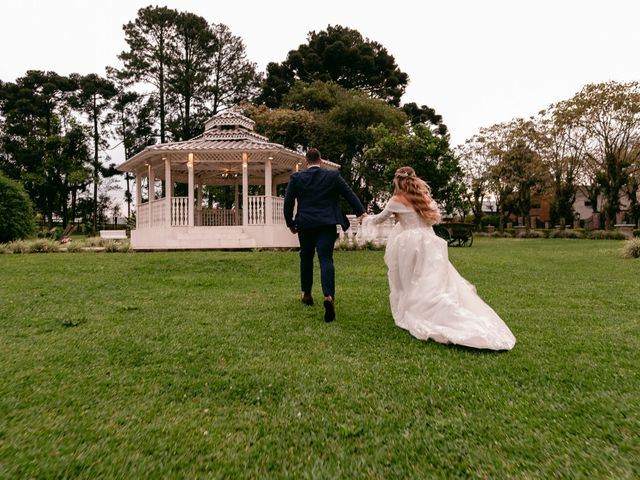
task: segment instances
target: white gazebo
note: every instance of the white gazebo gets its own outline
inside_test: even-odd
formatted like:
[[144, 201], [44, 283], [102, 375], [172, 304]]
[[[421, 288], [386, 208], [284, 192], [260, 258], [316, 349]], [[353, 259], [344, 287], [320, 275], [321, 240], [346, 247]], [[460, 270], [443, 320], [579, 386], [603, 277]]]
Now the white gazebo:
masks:
[[[118, 170], [135, 174], [136, 227], [131, 233], [131, 247], [138, 250], [153, 249], [277, 248], [298, 246], [297, 238], [286, 226], [283, 214], [283, 197], [277, 196], [277, 187], [288, 182], [290, 174], [301, 169], [304, 159], [303, 155], [274, 143], [253, 131], [254, 121], [231, 110], [217, 115], [206, 122], [204, 133], [187, 141], [160, 144], [149, 147], [118, 166]], [[229, 186], [233, 188], [234, 198], [232, 209], [217, 205], [207, 206], [203, 201], [203, 191], [206, 186]], [[176, 184], [186, 184], [186, 196], [175, 196]], [[324, 168], [338, 169], [335, 163], [324, 161]]]

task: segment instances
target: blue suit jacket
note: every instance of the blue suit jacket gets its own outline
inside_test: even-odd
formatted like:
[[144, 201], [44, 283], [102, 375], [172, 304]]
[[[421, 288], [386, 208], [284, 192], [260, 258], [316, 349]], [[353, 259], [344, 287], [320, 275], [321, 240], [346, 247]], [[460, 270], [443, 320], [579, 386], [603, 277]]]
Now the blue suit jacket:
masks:
[[[329, 225], [341, 225], [344, 231], [349, 228], [348, 220], [341, 210], [338, 202], [340, 195], [353, 207], [355, 214], [359, 216], [365, 213], [365, 209], [355, 194], [338, 172], [334, 170], [328, 170], [318, 167], [312, 167], [304, 171], [292, 174], [286, 190], [284, 202], [284, 216], [288, 227], [300, 230]], [[295, 199], [298, 203], [297, 213], [294, 220], [293, 214]]]

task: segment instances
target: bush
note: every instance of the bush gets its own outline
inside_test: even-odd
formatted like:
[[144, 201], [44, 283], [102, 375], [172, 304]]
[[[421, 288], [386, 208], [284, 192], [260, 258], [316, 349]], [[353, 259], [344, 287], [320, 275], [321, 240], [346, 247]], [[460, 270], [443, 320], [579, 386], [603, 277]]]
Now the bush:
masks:
[[486, 234], [490, 237], [497, 238], [513, 238], [515, 234], [513, 230], [509, 231], [510, 230], [505, 230], [504, 232], [496, 231], [492, 232], [494, 233]]
[[485, 227], [490, 225], [495, 227], [497, 228], [499, 224], [500, 220], [500, 219], [499, 215], [495, 214], [484, 214], [481, 218], [481, 227]]
[[64, 231], [63, 227], [57, 226], [55, 227], [54, 227], [48, 232], [47, 236], [49, 239], [58, 241], [62, 238]]
[[633, 238], [627, 241], [626, 241], [623, 247], [623, 257], [628, 258], [640, 258], [640, 238]]
[[584, 238], [584, 236], [581, 232], [574, 230], [568, 229], [563, 230], [554, 230], [549, 234], [549, 238], [560, 238], [571, 239]]
[[334, 248], [336, 250], [348, 251], [371, 250], [385, 250], [385, 244], [379, 244], [374, 241], [356, 242], [351, 242], [346, 239], [342, 239], [337, 241]]
[[65, 245], [66, 251], [70, 253], [75, 253], [83, 251], [84, 246], [83, 242], [79, 241], [72, 241], [66, 244]]
[[520, 238], [547, 238], [547, 237], [543, 231], [537, 230], [529, 230]]
[[128, 252], [130, 249], [130, 245], [129, 241], [113, 240], [109, 240], [104, 243], [105, 252]]
[[30, 236], [34, 233], [35, 227], [34, 215], [30, 199], [22, 186], [16, 182], [0, 174], [0, 243], [9, 242], [18, 239], [22, 239]]
[[633, 232], [633, 237], [640, 237], [640, 229], [634, 229]]
[[23, 240], [14, 240], [16, 241], [9, 242], [6, 246], [7, 250], [13, 253], [28, 253], [30, 250], [30, 242]]
[[59, 242], [53, 240], [47, 239], [40, 239], [29, 242], [28, 251], [30, 253], [44, 253], [57, 252], [60, 250], [60, 246]]
[[596, 240], [624, 240], [628, 239], [627, 235], [619, 231], [611, 230], [595, 230], [590, 232], [588, 238]]

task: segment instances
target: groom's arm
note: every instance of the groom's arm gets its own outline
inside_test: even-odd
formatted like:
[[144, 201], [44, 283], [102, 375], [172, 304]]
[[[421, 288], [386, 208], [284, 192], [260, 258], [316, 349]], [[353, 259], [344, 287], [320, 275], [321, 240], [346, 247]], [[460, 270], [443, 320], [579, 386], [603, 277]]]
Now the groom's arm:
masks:
[[343, 197], [352, 207], [357, 217], [359, 217], [366, 213], [365, 209], [360, 201], [353, 191], [342, 177], [338, 173], [337, 179], [337, 183], [340, 193]]
[[296, 227], [293, 218], [293, 214], [295, 202], [295, 196], [294, 177], [292, 176], [289, 180], [285, 193], [284, 203], [283, 210], [284, 216], [287, 227], [295, 234]]

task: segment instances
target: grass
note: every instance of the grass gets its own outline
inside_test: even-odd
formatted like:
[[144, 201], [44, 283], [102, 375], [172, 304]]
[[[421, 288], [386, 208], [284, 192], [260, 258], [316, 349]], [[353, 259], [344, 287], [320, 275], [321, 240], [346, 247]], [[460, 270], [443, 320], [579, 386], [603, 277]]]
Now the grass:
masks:
[[492, 353], [419, 341], [393, 325], [387, 299], [386, 272], [380, 251], [336, 252], [338, 321], [328, 325], [322, 322], [322, 306], [306, 307], [298, 301], [297, 252], [217, 252], [98, 254], [0, 255], [0, 478], [456, 478], [637, 478], [640, 474], [640, 382], [639, 261], [622, 259], [618, 241], [478, 239], [472, 248], [449, 249], [452, 262], [506, 321], [519, 341], [509, 353]]

